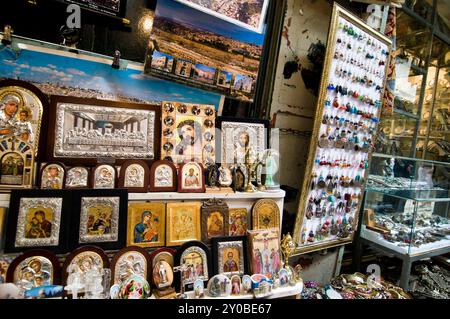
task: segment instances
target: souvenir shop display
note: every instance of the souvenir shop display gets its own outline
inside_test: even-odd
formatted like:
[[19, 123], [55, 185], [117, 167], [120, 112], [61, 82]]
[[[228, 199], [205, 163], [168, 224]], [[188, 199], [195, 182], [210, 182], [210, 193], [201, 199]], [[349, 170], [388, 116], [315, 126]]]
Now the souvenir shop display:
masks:
[[344, 244], [351, 242], [357, 225], [359, 209], [362, 202], [365, 182], [367, 177], [381, 110], [381, 101], [383, 97], [388, 59], [391, 48], [391, 40], [368, 26], [352, 14], [335, 3], [331, 22], [325, 61], [312, 139], [294, 232], [294, 240], [297, 245], [298, 251], [307, 252]]
[[116, 185], [118, 175], [115, 167], [107, 164], [97, 164], [92, 171], [91, 176], [91, 184], [92, 188], [97, 189], [114, 189]]
[[187, 242], [192, 241], [201, 240], [201, 209], [202, 203], [198, 202], [178, 202], [176, 203], [167, 203], [166, 210], [166, 246], [170, 247], [173, 246], [179, 246]]
[[34, 288], [52, 285], [56, 285], [60, 284], [61, 267], [58, 259], [54, 254], [46, 250], [37, 249], [35, 250], [30, 250], [16, 257], [10, 264], [6, 274], [6, 282], [15, 284], [19, 288], [20, 294], [23, 296], [27, 290], [28, 291]]
[[150, 170], [148, 166], [144, 161], [140, 160], [127, 160], [121, 167], [119, 175], [119, 182], [118, 184], [119, 188], [125, 188], [132, 192], [140, 192], [147, 193], [148, 189], [150, 174]]
[[[110, 263], [108, 257], [102, 249], [98, 247], [89, 245], [78, 248], [73, 251], [66, 257], [62, 267], [62, 284], [66, 286], [67, 294], [76, 300], [78, 293], [85, 294], [90, 292], [90, 284], [96, 284], [95, 289], [98, 294], [99, 287], [103, 284], [108, 284], [108, 290], [110, 290], [109, 285], [111, 278], [107, 275], [102, 279], [100, 283], [98, 281], [100, 275], [104, 275], [104, 269], [109, 269]], [[95, 282], [91, 280], [93, 275], [96, 277]]]
[[59, 190], [46, 191], [44, 190], [13, 190], [11, 194], [10, 205], [7, 221], [6, 230], [6, 236], [9, 240], [5, 240], [5, 252], [10, 253], [17, 252], [21, 252], [28, 249], [46, 249], [58, 253], [65, 253], [68, 247], [68, 232], [69, 220], [71, 213], [70, 204], [70, 199], [67, 193]]
[[212, 238], [212, 246], [214, 270], [214, 274], [222, 274], [231, 277], [235, 275], [242, 276], [248, 273], [247, 244], [247, 236], [239, 236], [237, 237], [218, 237]]
[[110, 265], [111, 271], [111, 285], [117, 284], [121, 285], [128, 281], [128, 279], [135, 275], [141, 276], [145, 279], [148, 280], [152, 267], [151, 268], [150, 256], [148, 252], [144, 249], [136, 246], [130, 246], [120, 250], [113, 258]]
[[443, 267], [428, 260], [424, 260], [413, 266], [413, 270], [414, 278], [411, 285], [411, 293], [415, 298], [426, 297], [424, 298], [445, 299], [450, 299], [450, 274], [448, 268]]
[[41, 126], [44, 114], [44, 110], [47, 111], [48, 103], [46, 96], [35, 86], [27, 82], [16, 80], [0, 80], [0, 104], [1, 108], [0, 115], [0, 188], [31, 188], [33, 184], [33, 180], [35, 168], [35, 161], [38, 154], [41, 137]]
[[66, 181], [66, 172], [67, 172], [66, 168], [63, 163], [59, 163], [53, 162], [55, 163], [48, 163], [43, 166], [41, 170], [40, 179], [40, 188], [45, 190], [54, 189], [63, 189], [65, 185]]
[[178, 173], [178, 193], [203, 193], [206, 191], [205, 180], [204, 169], [203, 165], [195, 162], [187, 162], [189, 163], [184, 163], [179, 166]]
[[176, 165], [189, 162], [194, 162], [202, 164], [206, 167], [215, 163], [215, 126], [216, 112], [213, 105], [204, 105], [173, 102], [162, 102], [162, 129], [161, 152], [161, 159], [173, 161]]
[[165, 245], [165, 226], [166, 204], [161, 202], [139, 203], [141, 202], [129, 202], [128, 207], [127, 239], [127, 246], [138, 246], [143, 248], [160, 247]]
[[204, 202], [201, 208], [201, 214], [202, 220], [201, 224], [202, 236], [202, 241], [208, 245], [213, 237], [223, 237], [228, 235], [229, 225], [229, 209], [227, 204], [222, 200], [214, 198]]
[[276, 202], [270, 199], [262, 199], [257, 201], [254, 205], [252, 209], [253, 225], [253, 229], [260, 229], [279, 228], [281, 227], [280, 222], [280, 211], [278, 206]]
[[152, 160], [159, 157], [159, 152], [161, 125], [159, 120], [161, 112], [159, 105], [141, 104], [72, 97], [52, 96], [49, 113], [47, 152], [47, 160], [57, 160], [69, 164], [82, 163], [86, 165], [96, 165], [98, 159], [132, 160]]
[[178, 179], [177, 170], [175, 166], [172, 162], [163, 160], [153, 162], [150, 171], [150, 179], [149, 192], [177, 192], [177, 183]]
[[90, 244], [98, 246], [104, 249], [112, 250], [124, 247], [126, 243], [127, 221], [127, 210], [128, 194], [126, 190], [122, 189], [107, 189], [103, 190], [79, 190], [73, 193], [72, 197], [73, 199], [71, 221], [70, 247], [74, 249], [82, 245]]

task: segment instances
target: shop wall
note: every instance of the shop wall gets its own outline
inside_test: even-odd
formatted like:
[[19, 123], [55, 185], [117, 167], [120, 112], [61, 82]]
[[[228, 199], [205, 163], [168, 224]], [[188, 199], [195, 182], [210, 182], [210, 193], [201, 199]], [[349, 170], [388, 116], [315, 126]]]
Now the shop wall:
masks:
[[[283, 31], [280, 53], [277, 68], [271, 108], [271, 117], [276, 117], [276, 127], [283, 129], [292, 129], [294, 132], [280, 132], [280, 151], [282, 155], [281, 184], [299, 189], [302, 183], [308, 152], [310, 138], [295, 134], [296, 131], [311, 131], [316, 107], [317, 97], [314, 92], [320, 80], [321, 65], [316, 65], [307, 58], [310, 47], [323, 46], [326, 42], [332, 7], [326, 0], [288, 0], [288, 4]], [[284, 77], [283, 71], [287, 62], [296, 60], [298, 57], [299, 70], [288, 79]], [[291, 214], [296, 214], [297, 202], [286, 207]]]

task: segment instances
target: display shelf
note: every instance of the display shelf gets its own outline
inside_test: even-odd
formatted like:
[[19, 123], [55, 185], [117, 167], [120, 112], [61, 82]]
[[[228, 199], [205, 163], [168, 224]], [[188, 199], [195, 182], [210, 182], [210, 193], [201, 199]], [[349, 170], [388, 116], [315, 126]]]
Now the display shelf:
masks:
[[389, 189], [387, 188], [385, 189], [369, 187], [368, 186], [367, 191], [375, 192], [394, 197], [401, 199], [406, 199], [413, 200], [417, 202], [450, 202], [450, 195], [449, 190], [438, 189], [426, 190], [402, 189]]
[[[303, 290], [304, 286], [303, 282], [299, 282], [294, 286], [290, 286], [277, 288], [272, 290], [272, 294], [264, 299], [276, 299], [289, 297], [296, 296], [298, 300]], [[255, 299], [254, 294], [248, 294], [250, 293], [237, 295], [236, 296], [230, 295], [231, 296], [221, 298], [208, 296], [207, 292], [205, 290], [205, 297], [200, 299], [195, 298], [195, 292], [191, 291], [186, 293], [189, 299], [195, 299], [199, 300], [206, 299], [217, 299], [230, 300], [251, 299]], [[149, 299], [155, 299], [154, 295]]]
[[419, 118], [418, 115], [417, 115], [413, 113], [396, 108], [394, 108], [393, 111], [394, 113], [405, 116], [410, 118], [417, 119]]
[[363, 224], [361, 232], [361, 237], [372, 243], [375, 243], [380, 246], [384, 247], [401, 255], [412, 257], [419, 257], [422, 255], [427, 254], [444, 249], [450, 251], [450, 235], [442, 239], [442, 240], [430, 243], [424, 244], [418, 247], [401, 246], [397, 245], [401, 242], [390, 242], [384, 239], [381, 234], [366, 228]]

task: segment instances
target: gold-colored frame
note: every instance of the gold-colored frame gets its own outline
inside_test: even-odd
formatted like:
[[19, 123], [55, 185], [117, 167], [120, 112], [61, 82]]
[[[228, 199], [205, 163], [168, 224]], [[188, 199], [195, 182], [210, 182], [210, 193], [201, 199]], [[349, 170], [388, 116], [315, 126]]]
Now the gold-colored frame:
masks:
[[[362, 201], [365, 185], [361, 186], [361, 197], [358, 204], [354, 218], [353, 231], [350, 237], [340, 239], [324, 240], [320, 242], [303, 246], [300, 245], [305, 216], [306, 206], [306, 202], [308, 199], [312, 176], [312, 172], [317, 149], [324, 111], [327, 92], [327, 87], [329, 83], [330, 72], [336, 45], [336, 40], [339, 23], [341, 17], [384, 44], [388, 47], [390, 53], [392, 49], [392, 41], [384, 35], [370, 27], [357, 17], [347, 11], [339, 5], [334, 3], [327, 42], [328, 44], [324, 64], [320, 87], [320, 92], [317, 104], [317, 110], [315, 115], [314, 124], [305, 174], [302, 187], [297, 215], [294, 230], [294, 241], [297, 247], [295, 253], [300, 254], [324, 249], [342, 245], [352, 242], [358, 222], [360, 206]], [[389, 55], [385, 64], [383, 86], [384, 90], [386, 86], [386, 75], [389, 64]], [[365, 169], [364, 180], [367, 180], [369, 170]], [[379, 107], [377, 116], [379, 119], [381, 112], [381, 107]], [[369, 167], [371, 162], [371, 152], [368, 156]], [[383, 96], [382, 91], [380, 94], [382, 100]], [[377, 139], [375, 134], [373, 140]]]
[[[127, 225], [127, 246], [136, 246], [144, 248], [161, 247], [165, 245], [165, 223], [166, 207], [165, 203], [159, 202], [144, 203], [134, 202], [129, 202], [128, 206]], [[161, 213], [159, 215], [158, 237], [158, 241], [152, 242], [136, 243], [134, 240], [134, 229], [136, 225], [133, 221], [135, 221], [135, 215], [143, 211], [148, 210], [152, 212], [156, 211]]]
[[[166, 246], [170, 247], [175, 246], [180, 246], [185, 243], [191, 241], [201, 241], [201, 210], [202, 202], [187, 202], [185, 203], [167, 203], [166, 210]], [[174, 214], [177, 209], [185, 209], [187, 208], [192, 209], [194, 213], [192, 219], [191, 223], [194, 228], [194, 236], [190, 238], [178, 239], [174, 239], [174, 235], [171, 229], [171, 226], [174, 222], [173, 218]]]

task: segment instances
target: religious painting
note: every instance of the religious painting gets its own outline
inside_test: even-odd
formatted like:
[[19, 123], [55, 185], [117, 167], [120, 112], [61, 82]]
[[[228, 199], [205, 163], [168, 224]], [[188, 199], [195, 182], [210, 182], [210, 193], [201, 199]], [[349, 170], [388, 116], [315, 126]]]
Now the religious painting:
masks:
[[147, 192], [148, 188], [149, 178], [149, 168], [147, 164], [143, 161], [139, 160], [129, 160], [124, 163], [120, 169], [119, 188], [126, 188], [134, 192]]
[[31, 188], [34, 169], [34, 157], [33, 150], [30, 145], [24, 142], [20, 142], [18, 145], [13, 139], [10, 138], [6, 139], [0, 140], [0, 187], [11, 188], [16, 188], [20, 187], [27, 188]]
[[199, 240], [201, 236], [200, 219], [200, 213], [201, 203], [197, 202], [187, 202], [183, 203], [167, 203], [166, 230], [166, 246], [179, 246], [188, 241]]
[[267, 11], [269, 0], [244, 1], [240, 0], [182, 0], [175, 0], [177, 1], [218, 18], [237, 25], [241, 27], [249, 29], [255, 32], [262, 32], [265, 18]]
[[212, 241], [213, 256], [215, 268], [215, 274], [223, 274], [229, 277], [236, 275], [243, 276], [247, 271], [247, 240], [246, 236], [241, 236], [237, 237], [221, 237], [213, 238]]
[[127, 246], [137, 246], [146, 248], [153, 247], [164, 246], [165, 242], [165, 203], [152, 202], [150, 203], [140, 203], [130, 202], [128, 207]]
[[121, 299], [142, 299], [144, 300], [149, 298], [152, 294], [152, 290], [150, 285], [147, 280], [143, 277], [138, 275], [133, 275], [121, 286], [120, 295]]
[[238, 275], [233, 275], [231, 278], [232, 291], [231, 292], [232, 295], [240, 295], [241, 293], [241, 277]]
[[163, 119], [162, 130], [161, 159], [172, 161], [175, 165], [179, 165], [183, 163], [194, 162], [200, 163], [204, 165], [214, 164], [215, 160], [215, 111], [214, 106], [210, 105], [187, 104], [175, 102], [163, 102]]
[[268, 276], [273, 276], [277, 275], [282, 266], [279, 239], [279, 228], [270, 228], [272, 229], [260, 230], [255, 230], [249, 231], [249, 239], [251, 262], [251, 270], [253, 274], [260, 274]]
[[266, 148], [267, 150], [269, 130], [269, 123], [267, 120], [245, 119], [240, 119], [223, 117], [219, 117], [217, 121], [217, 125], [220, 130], [221, 134], [220, 142], [221, 146], [217, 151], [222, 165], [228, 165], [236, 163], [242, 164], [245, 163], [245, 156], [248, 149], [255, 154], [262, 154]]
[[54, 122], [50, 122], [49, 132], [54, 132], [54, 138], [49, 139], [47, 154], [49, 158], [62, 159], [66, 162], [77, 162], [85, 164], [96, 164], [98, 158], [115, 159], [132, 159], [153, 160], [159, 153], [159, 140], [160, 124], [158, 120], [160, 109], [157, 105], [140, 104], [69, 97], [60, 97], [54, 96], [51, 100], [51, 116]]
[[210, 261], [210, 255], [208, 247], [200, 242], [195, 241], [184, 244], [177, 252], [176, 260], [181, 267], [181, 279], [183, 284], [191, 286], [196, 280], [200, 280], [207, 281], [210, 277], [210, 271], [209, 267]]
[[113, 166], [105, 164], [100, 164], [95, 167], [91, 179], [91, 184], [94, 189], [114, 189], [116, 184], [116, 170]]
[[73, 167], [67, 170], [67, 175], [66, 179], [65, 188], [69, 189], [80, 188], [85, 188], [89, 187], [89, 170], [85, 167]]
[[202, 210], [202, 241], [205, 243], [209, 243], [212, 237], [222, 237], [228, 235], [229, 227], [229, 218], [228, 205], [224, 201], [216, 199], [211, 199], [203, 203]]
[[81, 207], [82, 207], [80, 223], [80, 237], [79, 239], [80, 243], [118, 241], [118, 225], [117, 225], [119, 218], [119, 197], [96, 197], [92, 198], [88, 197], [81, 198]]
[[112, 285], [116, 284], [120, 285], [127, 281], [130, 277], [134, 275], [138, 275], [143, 277], [147, 279], [150, 266], [149, 261], [150, 256], [146, 250], [136, 246], [132, 246], [123, 249], [118, 252], [114, 257], [111, 262], [111, 270], [112, 272], [111, 277], [112, 281], [111, 283]]
[[6, 232], [6, 238], [12, 239], [5, 241], [5, 252], [18, 252], [22, 251], [26, 248], [38, 248], [47, 249], [59, 253], [65, 252], [67, 245], [67, 219], [70, 214], [70, 201], [66, 194], [62, 191], [54, 191], [50, 193], [42, 190], [14, 190], [11, 195]]
[[253, 229], [263, 229], [276, 228], [280, 228], [280, 211], [278, 206], [276, 202], [270, 199], [262, 199], [257, 201], [254, 205], [252, 210], [253, 222]]
[[204, 170], [202, 165], [194, 162], [183, 164], [179, 167], [178, 174], [178, 192], [183, 193], [204, 193], [206, 189], [205, 182]]
[[41, 178], [40, 185], [41, 189], [63, 189], [64, 187], [66, 175], [66, 169], [64, 165], [60, 163], [49, 163], [43, 167], [41, 171]]
[[150, 192], [172, 192], [177, 191], [177, 171], [175, 165], [171, 162], [164, 160], [156, 161], [152, 164], [150, 172], [150, 184], [149, 188]]
[[44, 109], [47, 105], [47, 99], [43, 93], [35, 86], [26, 82], [15, 80], [2, 80], [0, 83], [0, 140], [7, 139], [12, 139], [17, 145], [22, 144], [27, 144], [27, 147], [32, 149], [33, 156], [37, 155], [39, 144], [42, 117]]
[[37, 287], [53, 285], [59, 284], [60, 280], [60, 267], [58, 258], [53, 254], [45, 250], [31, 250], [15, 258], [11, 263], [8, 268], [6, 276], [6, 282], [14, 283], [22, 291], [27, 291]]
[[246, 208], [230, 208], [229, 211], [229, 230], [228, 235], [231, 236], [241, 236], [246, 235], [247, 231], [250, 227], [249, 228], [250, 224], [249, 222], [250, 220], [249, 216], [250, 217]]
[[166, 247], [162, 247], [155, 250], [150, 254], [151, 262], [152, 267], [156, 267], [154, 266], [160, 261], [164, 261], [168, 263], [171, 267], [174, 267], [174, 256], [176, 252], [175, 249], [170, 248]]

